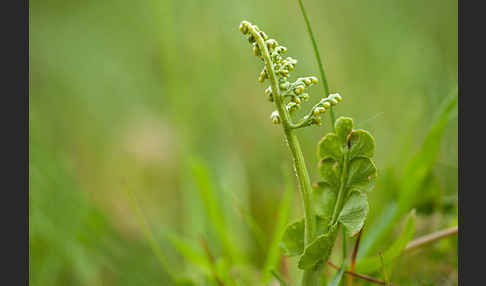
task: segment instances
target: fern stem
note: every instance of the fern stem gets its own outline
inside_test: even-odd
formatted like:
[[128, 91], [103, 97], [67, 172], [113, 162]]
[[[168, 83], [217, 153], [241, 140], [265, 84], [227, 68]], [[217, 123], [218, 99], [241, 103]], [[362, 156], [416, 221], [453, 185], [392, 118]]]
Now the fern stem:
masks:
[[343, 202], [345, 195], [344, 184], [345, 186], [345, 181], [344, 181], [347, 176], [347, 167], [348, 169], [347, 162], [347, 152], [344, 153], [342, 172], [341, 170], [341, 179], [340, 186], [338, 191], [336, 203], [335, 203], [331, 220], [331, 225], [333, 225], [337, 222], [338, 215], [342, 207]]
[[[323, 83], [324, 91], [324, 97], [325, 97], [329, 96], [330, 92], [327, 79], [325, 73], [324, 67], [320, 56], [315, 38], [311, 27], [310, 22], [308, 17], [302, 0], [298, 0], [300, 8], [306, 23], [307, 28], [313, 47], [316, 59], [317, 60], [320, 73], [320, 76]], [[329, 110], [330, 112], [331, 124], [334, 132], [335, 117], [332, 105]]]
[[290, 149], [294, 164], [295, 169], [299, 184], [304, 207], [305, 231], [305, 243], [307, 244], [311, 242], [313, 237], [314, 219], [313, 209], [310, 203], [310, 197], [311, 187], [310, 178], [307, 171], [303, 154], [297, 137], [292, 126], [290, 115], [285, 106], [284, 99], [280, 92], [280, 90], [277, 77], [272, 64], [270, 54], [264, 40], [259, 33], [251, 31], [257, 42], [262, 53], [262, 54], [271, 84], [274, 101], [281, 119], [281, 121], [287, 143]]
[[[252, 30], [251, 32], [258, 44], [263, 56], [267, 73], [271, 83], [273, 98], [280, 117], [286, 141], [290, 149], [297, 177], [299, 183], [300, 191], [303, 203], [304, 213], [305, 235], [305, 245], [307, 245], [313, 240], [314, 234], [314, 225], [315, 221], [313, 208], [310, 202], [310, 195], [312, 189], [309, 176], [300, 144], [293, 127], [289, 113], [285, 106], [284, 98], [281, 94], [276, 74], [273, 67], [269, 51], [262, 36]], [[320, 275], [316, 275], [322, 273], [322, 267], [319, 267], [317, 273], [311, 270], [307, 271], [304, 271], [304, 282], [306, 277], [312, 276], [318, 279], [311, 279], [314, 281], [318, 281]], [[302, 282], [304, 286], [313, 286], [319, 284]]]

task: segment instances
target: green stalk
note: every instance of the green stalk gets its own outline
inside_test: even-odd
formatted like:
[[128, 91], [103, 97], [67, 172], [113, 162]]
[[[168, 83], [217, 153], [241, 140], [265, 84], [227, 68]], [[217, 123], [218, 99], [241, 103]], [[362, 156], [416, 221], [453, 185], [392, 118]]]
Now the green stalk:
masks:
[[[305, 163], [304, 157], [300, 145], [299, 141], [292, 126], [289, 112], [285, 107], [283, 96], [281, 95], [277, 77], [274, 70], [269, 52], [264, 40], [258, 32], [251, 31], [258, 44], [263, 56], [266, 68], [271, 84], [274, 101], [279, 114], [287, 143], [290, 149], [293, 160], [302, 198], [304, 211], [305, 237], [305, 245], [307, 245], [314, 239], [314, 227], [315, 221], [313, 208], [310, 203], [311, 186], [310, 179]], [[303, 286], [318, 285], [323, 267], [318, 267], [317, 269], [304, 271]]]
[[[298, 0], [307, 28], [313, 47], [316, 59], [317, 60], [320, 73], [320, 76], [323, 83], [324, 91], [324, 97], [328, 97], [330, 93], [328, 84], [324, 69], [324, 67], [320, 56], [315, 38], [311, 27], [310, 22], [308, 17], [303, 3], [302, 0]], [[335, 117], [332, 105], [329, 110], [330, 110], [331, 126], [332, 124], [333, 131], [335, 131], [335, 127], [334, 125], [335, 121]]]
[[345, 195], [344, 187], [345, 183], [345, 179], [347, 176], [347, 167], [348, 169], [347, 162], [347, 152], [345, 152], [343, 158], [343, 168], [341, 172], [341, 179], [336, 202], [334, 206], [333, 212], [331, 220], [331, 225], [335, 224], [337, 220], [337, 217], [342, 207], [342, 205]]
[[[309, 19], [302, 0], [298, 0], [300, 8], [306, 24], [308, 33], [311, 40], [314, 52], [318, 65], [321, 79], [323, 83], [324, 91], [324, 97], [328, 97], [330, 93], [329, 87], [324, 68], [318, 48], [316, 40], [313, 33]], [[313, 274], [308, 274], [304, 273], [303, 285], [313, 285], [312, 282], [316, 285], [320, 285], [320, 276], [322, 276], [323, 269], [323, 265], [319, 264], [317, 270], [316, 268]], [[343, 182], [341, 184], [336, 203], [334, 207], [331, 223], [333, 225], [336, 219], [344, 197]], [[332, 105], [329, 110], [330, 112], [330, 116], [332, 129], [335, 133], [335, 117]], [[343, 175], [347, 167], [346, 163], [344, 163], [343, 170]], [[334, 241], [331, 243], [334, 244]]]
[[302, 281], [302, 286], [321, 286], [323, 285], [322, 280], [324, 269], [324, 264], [325, 263], [321, 262], [315, 266], [311, 269], [307, 270], [304, 271]]
[[[344, 179], [347, 173], [347, 153], [345, 153], [343, 160], [343, 168], [341, 172], [341, 178], [340, 187], [338, 192], [338, 196], [336, 202], [334, 206], [332, 217], [330, 225], [334, 225], [336, 223], [338, 214], [342, 208], [343, 201], [345, 196], [344, 185]], [[302, 284], [304, 286], [318, 286], [322, 285], [321, 280], [323, 274], [324, 266], [328, 261], [324, 261], [317, 264], [317, 266], [310, 270], [305, 271], [304, 274]], [[343, 264], [345, 263], [346, 251], [346, 247], [347, 246], [343, 245]], [[330, 245], [334, 245], [337, 235], [330, 239], [332, 240]], [[344, 228], [343, 230], [343, 242], [345, 245], [346, 241], [345, 242]]]
[[286, 108], [281, 95], [277, 77], [274, 70], [269, 52], [264, 40], [259, 33], [251, 32], [257, 42], [262, 53], [262, 54], [271, 84], [274, 101], [280, 116], [286, 140], [290, 149], [294, 164], [300, 188], [304, 209], [305, 231], [305, 245], [311, 242], [313, 238], [314, 220], [313, 210], [310, 204], [310, 197], [311, 187], [310, 178], [307, 171], [302, 151], [298, 139], [292, 126], [289, 112]]

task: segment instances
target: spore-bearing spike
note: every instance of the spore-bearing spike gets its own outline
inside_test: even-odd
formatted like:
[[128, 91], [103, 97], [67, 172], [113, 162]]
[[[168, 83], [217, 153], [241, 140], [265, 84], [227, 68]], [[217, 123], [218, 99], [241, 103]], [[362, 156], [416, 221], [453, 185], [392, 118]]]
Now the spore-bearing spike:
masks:
[[[300, 77], [294, 82], [289, 81], [290, 72], [294, 70], [298, 60], [291, 57], [283, 57], [283, 54], [287, 53], [287, 48], [281, 45], [274, 39], [270, 38], [256, 26], [247, 21], [242, 21], [239, 27], [241, 33], [248, 36], [248, 40], [252, 46], [254, 55], [261, 59], [266, 65], [258, 77], [258, 81], [263, 83], [267, 79], [271, 79], [272, 85], [276, 85], [277, 90], [273, 91], [272, 86], [266, 87], [265, 94], [270, 102], [275, 102], [275, 96], [281, 97], [279, 104], [284, 103], [284, 112], [293, 112], [299, 109], [301, 104], [309, 99], [309, 94], [305, 93], [306, 89], [318, 83], [318, 79], [314, 76]], [[323, 99], [310, 110], [309, 114], [304, 117], [298, 124], [289, 123], [292, 128], [297, 128], [309, 126], [314, 124], [319, 125], [322, 123], [321, 114], [327, 111], [330, 107], [335, 105], [342, 101], [342, 97], [338, 93], [334, 93]], [[281, 123], [281, 118], [279, 112], [275, 111], [270, 116], [273, 123], [277, 124]], [[272, 71], [266, 70], [268, 66], [272, 67]]]

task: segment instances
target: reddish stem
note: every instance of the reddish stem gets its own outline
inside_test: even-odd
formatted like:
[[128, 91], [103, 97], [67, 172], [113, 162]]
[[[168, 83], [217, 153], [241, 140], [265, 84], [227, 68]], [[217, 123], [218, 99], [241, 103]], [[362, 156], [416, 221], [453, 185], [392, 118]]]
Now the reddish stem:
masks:
[[[359, 249], [360, 240], [364, 226], [359, 232], [356, 240], [354, 249], [353, 249], [351, 265], [350, 271], [354, 273], [356, 261], [358, 249]], [[352, 286], [353, 284], [353, 276], [351, 275], [349, 276], [348, 277], [348, 286]]]

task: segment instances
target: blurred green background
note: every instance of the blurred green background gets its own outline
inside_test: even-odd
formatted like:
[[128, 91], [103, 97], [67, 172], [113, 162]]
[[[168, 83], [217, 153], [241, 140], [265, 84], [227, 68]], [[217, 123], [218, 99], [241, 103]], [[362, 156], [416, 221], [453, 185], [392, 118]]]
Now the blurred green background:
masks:
[[[299, 61], [292, 77], [318, 75], [318, 68], [297, 1], [150, 0], [146, 1], [42, 1], [34, 0], [30, 3], [30, 285], [172, 285], [170, 274], [192, 279], [196, 285], [216, 285], [204, 265], [206, 244], [215, 260], [217, 271], [242, 278], [238, 285], [255, 285], [266, 265], [278, 219], [289, 222], [303, 214], [300, 199], [290, 165], [290, 157], [280, 129], [271, 123], [269, 116], [275, 107], [264, 96], [264, 86], [256, 81], [261, 67], [238, 28], [241, 19], [251, 21], [288, 48], [288, 54]], [[325, 65], [331, 92], [340, 92], [345, 100], [335, 109], [337, 116], [352, 116], [357, 127], [369, 130], [377, 141], [376, 163], [380, 175], [370, 199], [371, 214], [367, 225], [373, 225], [400, 196], [400, 186], [410, 179], [402, 175], [409, 160], [420, 148], [443, 103], [457, 86], [457, 0], [326, 1], [304, 0]], [[446, 123], [437, 158], [427, 172], [427, 179], [409, 206], [417, 209], [417, 236], [457, 224], [457, 115]], [[457, 238], [451, 238], [404, 256], [393, 269], [392, 282], [402, 285], [457, 285]], [[318, 181], [316, 144], [329, 130], [329, 117], [326, 113], [324, 126], [303, 129], [299, 134], [312, 181]], [[163, 266], [154, 254], [133, 204], [137, 204], [167, 264]], [[276, 258], [280, 269], [292, 281], [298, 280], [294, 260]], [[291, 185], [288, 217], [281, 218], [286, 182]], [[311, 103], [317, 102], [324, 94], [321, 84], [311, 89]], [[394, 232], [379, 246], [385, 248], [394, 240]]]

